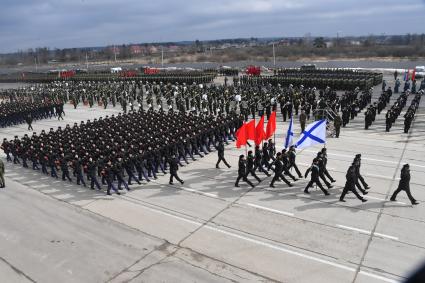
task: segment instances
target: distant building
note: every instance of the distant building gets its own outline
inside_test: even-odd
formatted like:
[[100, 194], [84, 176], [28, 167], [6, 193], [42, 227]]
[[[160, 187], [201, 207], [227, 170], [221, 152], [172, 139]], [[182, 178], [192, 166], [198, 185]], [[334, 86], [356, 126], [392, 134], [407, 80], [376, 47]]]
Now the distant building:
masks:
[[142, 53], [142, 49], [141, 46], [137, 45], [133, 45], [131, 46], [130, 47], [130, 53], [133, 55], [137, 55]]
[[360, 41], [352, 40], [351, 42], [350, 40], [350, 45], [359, 46], [361, 45], [361, 42]]
[[290, 46], [291, 45], [289, 41], [287, 40], [282, 40], [278, 42], [278, 45], [283, 46]]
[[149, 53], [157, 53], [158, 52], [158, 48], [154, 46], [150, 46], [147, 48]]
[[168, 51], [171, 52], [176, 52], [180, 51], [180, 47], [175, 45], [172, 45], [168, 47]]

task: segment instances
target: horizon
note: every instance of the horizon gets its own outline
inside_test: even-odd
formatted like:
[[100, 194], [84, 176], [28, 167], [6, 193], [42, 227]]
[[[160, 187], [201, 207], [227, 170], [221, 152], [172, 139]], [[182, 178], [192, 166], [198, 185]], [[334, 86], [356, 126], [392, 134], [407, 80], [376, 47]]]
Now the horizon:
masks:
[[318, 38], [323, 38], [326, 40], [345, 39], [350, 38], [357, 39], [371, 37], [391, 37], [412, 35], [425, 35], [425, 31], [421, 33], [390, 34], [379, 34], [357, 35], [334, 36], [316, 35], [311, 34], [300, 36], [289, 36], [257, 37], [243, 37], [227, 38], [207, 39], [201, 40], [197, 39], [187, 40], [172, 41], [150, 42], [125, 42], [113, 44], [104, 45], [84, 46], [73, 46], [58, 48], [59, 47], [42, 46], [38, 46], [30, 47], [24, 50], [19, 49], [9, 52], [0, 53], [0, 55], [14, 54], [22, 52], [25, 53], [32, 49], [35, 52], [37, 48], [46, 48], [50, 51], [68, 49], [87, 49], [102, 48], [106, 48], [114, 46], [118, 48], [122, 47], [123, 45], [128, 46], [139, 45], [149, 45], [158, 46], [170, 44], [181, 44], [188, 43], [192, 44], [198, 40], [203, 43], [207, 42], [209, 43], [213, 43], [221, 41], [247, 40], [254, 39], [259, 40], [265, 42], [269, 42], [274, 40], [295, 39], [303, 39], [309, 37], [313, 39]]

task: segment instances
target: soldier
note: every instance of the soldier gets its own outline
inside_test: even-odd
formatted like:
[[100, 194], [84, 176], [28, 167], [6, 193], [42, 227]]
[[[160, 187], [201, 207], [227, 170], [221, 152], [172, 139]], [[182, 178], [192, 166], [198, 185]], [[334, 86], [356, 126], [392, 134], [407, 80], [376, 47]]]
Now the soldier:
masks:
[[365, 117], [365, 125], [364, 129], [367, 130], [368, 130], [368, 129], [372, 122], [372, 114], [370, 110], [368, 108], [367, 111], [364, 113]]
[[390, 110], [388, 110], [385, 117], [386, 119], [386, 132], [389, 132], [392, 125], [393, 115], [392, 116], [392, 111]]
[[344, 198], [348, 191], [350, 191], [354, 193], [358, 199], [359, 199], [363, 202], [366, 202], [367, 200], [360, 196], [356, 190], [355, 185], [358, 181], [357, 182], [356, 166], [353, 161], [353, 163], [352, 164], [347, 171], [346, 176], [346, 182], [342, 193], [338, 201], [345, 202]]
[[274, 171], [275, 174], [270, 184], [270, 187], [274, 188], [274, 183], [280, 179], [284, 181], [284, 182], [290, 187], [294, 186], [285, 178], [283, 174], [284, 170], [284, 166], [282, 162], [282, 153], [280, 152], [278, 152], [276, 156], [276, 160], [272, 163], [275, 166]]
[[[332, 183], [336, 182], [330, 174], [326, 168], [328, 159], [327, 158], [327, 149], [323, 147], [320, 153], [321, 153], [321, 157], [323, 161], [323, 173], [326, 177], [330, 178], [329, 179]], [[320, 158], [319, 160], [319, 166], [320, 164]]]
[[307, 178], [308, 175], [311, 170], [311, 179], [304, 190], [304, 193], [309, 194], [309, 192], [308, 190], [313, 184], [314, 183], [322, 190], [325, 195], [330, 195], [328, 191], [327, 190], [323, 188], [322, 184], [321, 184], [319, 179], [320, 173], [320, 171], [317, 158], [316, 157], [313, 161], [312, 165], [307, 170], [305, 174], [305, 178]]
[[92, 157], [90, 157], [89, 160], [89, 162], [87, 166], [87, 174], [90, 180], [90, 187], [93, 191], [95, 189], [94, 187], [96, 184], [97, 189], [101, 191], [101, 187], [97, 179], [97, 163], [93, 161]]
[[5, 188], [5, 181], [4, 176], [5, 170], [5, 166], [2, 160], [0, 158], [0, 188]]
[[409, 130], [414, 117], [414, 112], [409, 110], [405, 113], [404, 118], [405, 118], [404, 123], [404, 133], [408, 133]]
[[1, 145], [1, 149], [3, 149], [4, 153], [5, 153], [7, 158], [7, 162], [12, 162], [12, 158], [10, 156], [11, 151], [10, 147], [10, 143], [7, 140], [7, 138], [4, 138], [2, 143]]
[[171, 185], [173, 184], [173, 180], [174, 176], [181, 184], [184, 184], [184, 181], [180, 179], [178, 175], [177, 174], [178, 168], [178, 164], [175, 156], [174, 155], [169, 159], [170, 171], [170, 179], [169, 184]]
[[[357, 179], [356, 185], [359, 190], [364, 194], [366, 194], [368, 193], [364, 190], [369, 190], [370, 188], [368, 184], [366, 183], [364, 179], [360, 173], [361, 161], [361, 154], [357, 154], [354, 159], [353, 162], [354, 166], [355, 164], [356, 174], [356, 181]], [[360, 185], [359, 181], [360, 179], [360, 181], [364, 187], [364, 189], [362, 189]]]
[[[68, 161], [65, 157], [63, 153], [62, 152], [62, 156], [60, 160], [60, 168], [62, 172], [62, 180], [65, 181], [67, 177], [67, 179], [70, 181], [68, 182], [72, 182], [72, 180], [69, 175]], [[33, 161], [33, 168], [34, 170], [34, 165], [36, 166], [36, 163], [34, 164], [34, 159]], [[38, 167], [37, 168], [38, 170]]]
[[141, 183], [138, 178], [137, 178], [133, 172], [135, 167], [132, 154], [130, 152], [128, 159], [127, 157], [124, 161], [124, 168], [127, 174], [128, 178], [128, 185], [132, 185], [131, 180], [134, 179], [140, 186], [141, 184]]
[[248, 150], [247, 163], [247, 170], [248, 174], [251, 174], [260, 184], [261, 180], [255, 173], [255, 168], [254, 164], [255, 164], [253, 153], [251, 150], [249, 152]]
[[306, 124], [307, 116], [304, 110], [302, 110], [299, 116], [299, 118], [301, 129], [301, 133], [304, 132]]
[[396, 198], [397, 194], [403, 190], [407, 192], [406, 193], [412, 205], [417, 205], [418, 203], [411, 194], [410, 189], [410, 173], [409, 164], [405, 164], [401, 170], [401, 174], [399, 183], [398, 187], [391, 197], [390, 200], [392, 201], [396, 201]]
[[342, 127], [345, 127], [349, 122], [350, 115], [350, 111], [348, 107], [342, 109]]
[[238, 176], [235, 183], [235, 187], [239, 187], [239, 183], [240, 179], [241, 179], [247, 183], [253, 188], [254, 186], [247, 178], [246, 162], [244, 154], [239, 156], [238, 167]]
[[31, 113], [26, 116], [26, 121], [28, 125], [28, 130], [33, 130], [32, 124], [33, 120], [33, 118], [31, 114]]
[[52, 152], [54, 151], [50, 151], [48, 157], [48, 164], [51, 170], [51, 177], [56, 177], [54, 178], [58, 179], [58, 176], [56, 170], [56, 155]]
[[114, 177], [113, 169], [111, 163], [111, 161], [109, 161], [106, 165], [102, 171], [102, 175], [104, 176], [108, 187], [107, 188], [107, 195], [111, 195], [110, 190], [113, 189], [119, 196], [120, 194], [120, 193], [113, 183]]
[[82, 161], [79, 157], [78, 155], [75, 156], [74, 165], [73, 163], [75, 175], [77, 179], [77, 185], [80, 185], [81, 182], [85, 188], [86, 187], [86, 183], [85, 183], [82, 171], [83, 170], [82, 166]]
[[394, 92], [395, 93], [399, 93], [399, 89], [401, 84], [399, 79], [397, 78], [395, 83]]
[[255, 161], [254, 172], [258, 168], [259, 171], [265, 174], [269, 177], [271, 175], [263, 168], [262, 163], [263, 162], [262, 153], [258, 145], [255, 148], [255, 156], [254, 163]]
[[229, 168], [231, 168], [231, 166], [229, 165], [224, 157], [224, 144], [222, 140], [221, 139], [219, 143], [216, 147], [218, 155], [218, 160], [216, 164], [216, 168], [219, 169], [219, 164], [222, 160], [223, 161], [225, 165]]
[[126, 191], [130, 191], [130, 189], [128, 186], [127, 181], [126, 183], [123, 177], [123, 172], [122, 159], [120, 156], [112, 167], [113, 172], [118, 182], [118, 190], [122, 190], [122, 184], [128, 190]]
[[341, 125], [342, 124], [342, 120], [339, 114], [337, 114], [334, 118], [334, 122], [335, 134], [336, 138], [339, 138]]
[[288, 153], [289, 164], [288, 169], [291, 169], [293, 167], [298, 175], [299, 178], [302, 178], [302, 175], [296, 164], [296, 150], [294, 145], [290, 146]]

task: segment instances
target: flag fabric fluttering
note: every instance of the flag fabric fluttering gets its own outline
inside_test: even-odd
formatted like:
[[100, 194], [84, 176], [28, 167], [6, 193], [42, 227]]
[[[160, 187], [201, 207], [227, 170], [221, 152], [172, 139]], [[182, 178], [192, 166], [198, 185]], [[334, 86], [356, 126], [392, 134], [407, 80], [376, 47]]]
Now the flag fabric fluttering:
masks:
[[236, 144], [237, 148], [239, 148], [244, 145], [246, 145], [247, 141], [246, 123], [244, 122], [242, 126], [236, 131]]
[[273, 111], [271, 114], [266, 127], [266, 131], [264, 139], [266, 140], [270, 138], [274, 133], [276, 129], [276, 111]]
[[285, 147], [286, 149], [290, 147], [292, 145], [293, 141], [294, 134], [293, 129], [293, 118], [291, 114], [291, 117], [289, 125], [286, 136], [285, 141]]
[[250, 140], [255, 140], [255, 119], [251, 120], [250, 122], [246, 123], [246, 127], [247, 139]]
[[416, 69], [413, 69], [411, 80], [414, 81], [416, 76]]
[[264, 115], [263, 115], [257, 125], [255, 131], [255, 140], [254, 140], [256, 145], [260, 145], [262, 141], [263, 141], [265, 136], [264, 127]]
[[301, 149], [316, 145], [317, 144], [322, 144], [326, 143], [326, 120], [324, 119], [322, 120], [316, 121], [310, 124], [306, 127], [305, 131], [303, 131], [299, 139], [296, 144], [297, 149]]
[[403, 80], [406, 81], [409, 79], [409, 70], [405, 70], [404, 76]]

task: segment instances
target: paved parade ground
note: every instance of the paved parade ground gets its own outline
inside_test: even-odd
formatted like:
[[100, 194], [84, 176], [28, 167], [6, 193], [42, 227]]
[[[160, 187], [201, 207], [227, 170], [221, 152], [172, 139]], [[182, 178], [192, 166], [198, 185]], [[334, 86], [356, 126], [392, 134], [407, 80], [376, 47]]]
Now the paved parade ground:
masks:
[[[232, 168], [215, 169], [218, 153], [214, 152], [178, 170], [184, 184], [168, 185], [168, 175], [162, 176], [148, 184], [132, 185], [132, 190], [121, 195], [106, 196], [104, 192], [94, 191], [72, 183], [64, 182], [6, 162], [6, 188], [0, 191], [0, 282], [240, 282], [259, 281], [263, 282], [336, 283], [355, 282], [359, 283], [400, 282], [425, 259], [425, 99], [423, 98], [409, 134], [403, 134], [403, 114], [412, 99], [411, 95], [404, 110], [389, 133], [385, 132], [385, 109], [377, 118], [369, 130], [364, 130], [364, 116], [362, 112], [344, 128], [339, 139], [329, 138], [326, 145], [328, 149], [328, 171], [337, 180], [327, 197], [318, 189], [312, 188], [310, 196], [302, 193], [309, 179], [297, 180], [291, 188], [280, 181], [270, 188], [271, 177], [258, 173], [263, 181], [259, 184], [251, 177], [247, 177], [257, 185], [253, 188], [242, 182], [238, 188], [233, 185], [237, 176], [238, 156], [245, 153], [245, 148], [237, 149], [233, 143], [226, 147], [225, 156]], [[356, 153], [362, 153], [362, 174], [371, 188], [364, 204], [352, 194], [346, 195], [346, 203], [338, 201], [345, 182], [345, 174]], [[120, 108], [89, 108], [81, 105], [75, 110], [67, 104], [65, 121], [49, 120], [36, 121], [33, 125], [35, 132], [119, 112]], [[412, 207], [404, 191], [400, 193], [395, 203], [388, 200], [397, 186], [401, 167], [409, 162], [411, 170], [411, 192], [420, 204]], [[304, 174], [320, 147], [316, 146], [298, 152], [297, 163]], [[284, 123], [278, 110], [276, 142], [277, 149], [281, 151], [288, 122]], [[0, 130], [1, 138], [29, 133], [23, 124]], [[299, 122], [295, 120], [295, 139], [299, 134]], [[380, 87], [376, 85], [373, 100], [379, 96]], [[393, 104], [399, 94], [394, 94], [389, 105]]]

